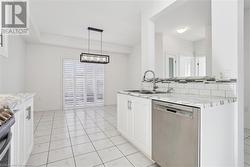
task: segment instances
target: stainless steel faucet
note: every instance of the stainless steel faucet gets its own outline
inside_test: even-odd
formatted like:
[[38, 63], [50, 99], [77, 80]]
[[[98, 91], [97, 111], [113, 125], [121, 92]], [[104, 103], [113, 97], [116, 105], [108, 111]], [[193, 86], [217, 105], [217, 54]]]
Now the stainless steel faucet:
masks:
[[146, 80], [146, 76], [148, 72], [151, 72], [153, 75], [153, 91], [157, 91], [155, 90], [159, 87], [157, 85], [156, 87], [156, 82], [155, 75], [154, 71], [150, 70], [146, 70], [148, 71], [145, 71], [143, 78], [143, 83], [145, 81], [149, 81], [147, 80]]

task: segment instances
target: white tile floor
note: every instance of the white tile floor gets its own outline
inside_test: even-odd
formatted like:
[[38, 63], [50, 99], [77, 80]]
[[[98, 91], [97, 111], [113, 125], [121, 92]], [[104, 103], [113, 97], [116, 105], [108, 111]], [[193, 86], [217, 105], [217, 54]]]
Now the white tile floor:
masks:
[[[116, 118], [116, 110], [115, 106], [111, 106], [107, 107], [103, 107], [83, 109], [63, 111], [55, 111], [35, 112], [35, 116], [34, 121], [35, 125], [34, 134], [35, 137], [34, 142], [34, 147], [30, 158], [27, 165], [37, 167], [35, 166], [44, 167], [120, 167], [152, 167], [156, 166], [153, 162], [148, 159], [126, 140], [119, 133], [116, 128], [117, 121]], [[250, 129], [245, 129], [245, 167], [250, 167]]]
[[245, 146], [245, 152], [244, 150], [245, 154], [245, 158], [244, 156], [245, 160], [245, 167], [250, 167], [250, 129], [246, 129], [245, 127], [245, 140], [244, 138]]
[[63, 111], [57, 111], [35, 112], [35, 116], [34, 120], [35, 124], [34, 134], [35, 138], [33, 151], [27, 165], [33, 166], [50, 167], [91, 167], [95, 166], [102, 167], [152, 167], [156, 165], [147, 158], [125, 139], [119, 134], [116, 128], [117, 123], [116, 114], [116, 108], [112, 105], [107, 107], [103, 107], [83, 109]]

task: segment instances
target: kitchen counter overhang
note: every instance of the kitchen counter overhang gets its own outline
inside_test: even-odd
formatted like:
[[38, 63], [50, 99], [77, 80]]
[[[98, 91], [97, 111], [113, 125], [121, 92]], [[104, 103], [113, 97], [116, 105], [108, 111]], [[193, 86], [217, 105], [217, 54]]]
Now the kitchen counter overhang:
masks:
[[144, 98], [166, 102], [174, 103], [179, 104], [195, 107], [204, 108], [209, 108], [226, 104], [238, 102], [236, 97], [227, 97], [211, 96], [195, 95], [187, 94], [171, 93], [151, 94], [142, 94], [137, 92], [119, 91], [118, 92], [118, 93], [123, 94], [139, 97]]

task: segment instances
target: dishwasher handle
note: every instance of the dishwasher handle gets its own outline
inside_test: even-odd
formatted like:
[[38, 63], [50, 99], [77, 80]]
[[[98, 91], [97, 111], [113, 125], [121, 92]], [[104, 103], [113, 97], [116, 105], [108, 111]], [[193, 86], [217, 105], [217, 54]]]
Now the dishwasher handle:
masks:
[[161, 107], [160, 106], [155, 108], [157, 109], [155, 110], [159, 111], [166, 112], [180, 116], [186, 117], [192, 119], [193, 117], [193, 111], [189, 111], [183, 110], [177, 108], [165, 107], [167, 106]]

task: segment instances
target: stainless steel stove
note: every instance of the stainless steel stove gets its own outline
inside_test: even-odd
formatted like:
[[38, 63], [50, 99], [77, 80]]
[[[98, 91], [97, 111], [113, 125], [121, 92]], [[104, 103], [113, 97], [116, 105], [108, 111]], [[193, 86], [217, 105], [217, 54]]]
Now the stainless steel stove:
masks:
[[10, 162], [11, 158], [10, 154], [11, 140], [12, 135], [11, 132], [11, 127], [15, 122], [14, 114], [7, 108], [3, 109], [0, 109], [0, 167], [6, 167], [10, 166]]

